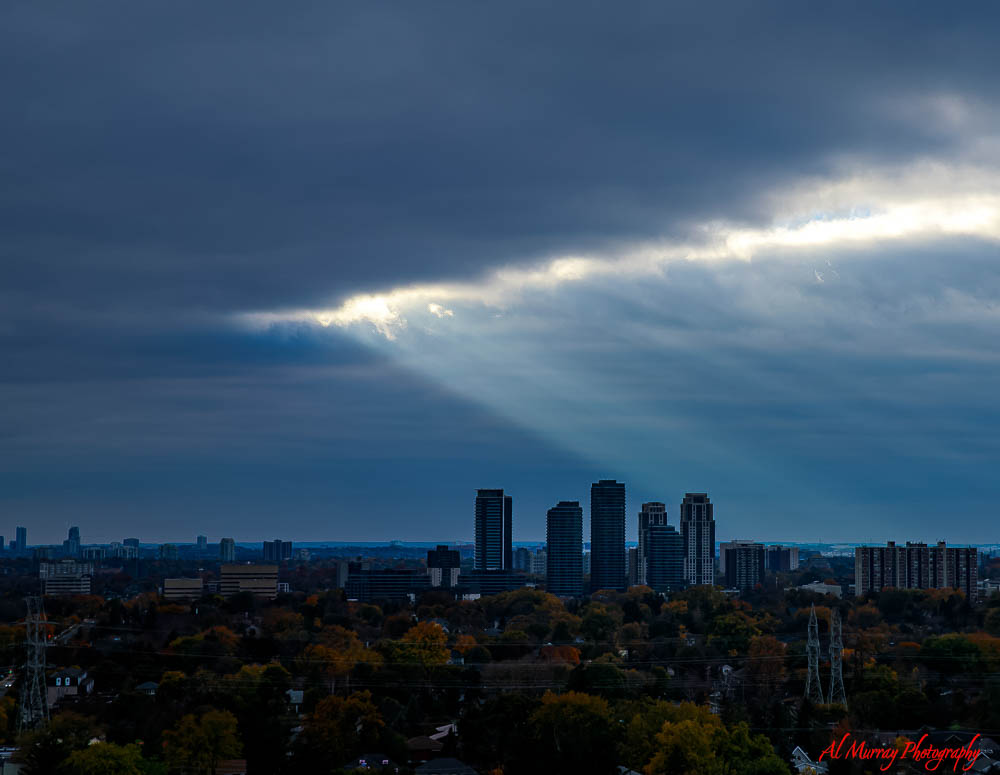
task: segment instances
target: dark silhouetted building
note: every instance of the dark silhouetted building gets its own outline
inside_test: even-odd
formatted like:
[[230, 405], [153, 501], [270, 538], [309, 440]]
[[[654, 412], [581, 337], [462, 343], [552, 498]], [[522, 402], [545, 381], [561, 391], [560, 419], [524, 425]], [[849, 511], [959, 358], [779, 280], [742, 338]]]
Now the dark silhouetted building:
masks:
[[231, 538], [222, 538], [220, 541], [220, 561], [223, 563], [231, 563], [235, 562], [235, 541]]
[[363, 569], [352, 563], [348, 576], [345, 589], [348, 599], [366, 602], [385, 600], [397, 600], [410, 599], [431, 587], [431, 576], [424, 570], [388, 569]]
[[63, 544], [64, 551], [67, 556], [74, 558], [80, 554], [80, 546], [81, 544], [79, 527], [75, 526], [69, 528], [67, 540]]
[[626, 550], [626, 564], [627, 586], [632, 587], [640, 584], [639, 559], [639, 550], [635, 547], [631, 547]]
[[790, 572], [798, 569], [799, 565], [799, 551], [798, 547], [788, 547], [777, 545], [765, 546], [765, 569], [773, 573], [782, 572]]
[[626, 585], [625, 520], [626, 503], [625, 484], [613, 480], [601, 480], [591, 485], [591, 590], [608, 589], [623, 591]]
[[691, 585], [713, 585], [715, 572], [715, 524], [712, 504], [706, 493], [686, 493], [680, 507], [680, 531], [684, 545], [685, 557], [684, 573], [686, 582]]
[[292, 542], [277, 539], [273, 541], [263, 542], [263, 558], [264, 562], [269, 562], [278, 563], [290, 561], [293, 554]]
[[645, 584], [658, 592], [669, 592], [685, 587], [684, 566], [684, 548], [682, 536], [673, 525], [662, 524], [651, 524], [647, 526], [645, 545], [646, 554], [645, 569]]
[[26, 527], [21, 526], [16, 527], [15, 540], [15, 551], [18, 553], [25, 553], [27, 549]]
[[855, 573], [856, 595], [860, 596], [889, 587], [899, 588], [938, 589], [957, 588], [964, 592], [968, 601], [975, 603], [978, 597], [978, 550], [974, 547], [947, 547], [944, 541], [932, 546], [922, 543], [907, 542], [904, 547], [889, 541], [886, 547], [855, 547]]
[[641, 584], [648, 584], [646, 567], [648, 554], [647, 545], [648, 530], [650, 526], [667, 524], [666, 504], [658, 502], [643, 503], [638, 516], [638, 536], [636, 579], [634, 583]]
[[199, 556], [204, 556], [207, 552], [207, 537], [203, 535], [198, 535], [196, 539], [196, 546], [197, 552]]
[[523, 574], [505, 570], [474, 570], [468, 573], [460, 573], [458, 586], [460, 592], [466, 594], [477, 594], [481, 596], [490, 596], [517, 589], [525, 586], [525, 578]]
[[531, 573], [532, 561], [532, 551], [525, 547], [519, 547], [513, 550], [513, 570], [523, 571], [527, 573]]
[[461, 559], [459, 550], [449, 549], [447, 545], [439, 545], [433, 550], [429, 550], [427, 554], [427, 566], [431, 586], [451, 588], [457, 586], [460, 572]]
[[726, 587], [744, 590], [752, 588], [763, 581], [765, 568], [765, 549], [763, 544], [750, 541], [733, 541], [720, 544], [720, 551], [719, 555], [720, 567], [725, 576]]
[[583, 530], [583, 511], [579, 501], [562, 501], [547, 511], [546, 537], [547, 541], [547, 554], [546, 585], [547, 591], [558, 596], [579, 597], [583, 592], [582, 580]]
[[475, 504], [475, 545], [474, 568], [478, 570], [512, 570], [512, 497], [504, 494], [503, 489], [478, 489]]

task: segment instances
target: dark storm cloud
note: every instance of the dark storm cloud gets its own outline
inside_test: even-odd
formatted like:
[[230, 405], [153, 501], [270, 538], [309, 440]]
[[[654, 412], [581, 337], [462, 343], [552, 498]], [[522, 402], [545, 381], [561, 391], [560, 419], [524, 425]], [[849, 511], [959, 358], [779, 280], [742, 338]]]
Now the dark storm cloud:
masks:
[[[648, 239], [683, 238], [705, 220], [769, 224], [768, 192], [852, 162], [860, 167], [962, 155], [983, 127], [954, 119], [938, 98], [986, 110], [997, 101], [997, 6], [747, 3], [619, 6], [573, 3], [405, 4], [98, 3], [59, 5], [8, 2], [0, 12], [0, 80], [5, 108], [0, 130], [0, 491], [6, 520], [33, 519], [33, 537], [55, 539], [56, 526], [79, 515], [123, 530], [144, 514], [164, 539], [240, 523], [257, 536], [282, 512], [303, 515], [298, 536], [370, 528], [348, 516], [368, 512], [386, 526], [379, 537], [419, 537], [414, 518], [441, 524], [440, 538], [465, 535], [469, 488], [518, 480], [536, 528], [551, 499], [586, 498], [587, 479], [606, 473], [599, 453], [511, 426], [512, 411], [493, 415], [459, 385], [337, 334], [293, 326], [252, 334], [233, 328], [231, 313], [329, 305], [355, 293], [422, 281], [476, 277], [497, 267], [590, 250], [611, 252]], [[911, 251], [819, 289], [809, 267], [784, 296], [786, 266], [671, 267], [672, 289], [636, 282], [584, 292], [524, 313], [533, 341], [556, 343], [567, 370], [645, 408], [607, 439], [608, 454], [637, 441], [628, 428], [646, 421], [710, 438], [725, 425], [733, 447], [781, 472], [779, 446], [747, 452], [752, 437], [779, 438], [793, 450], [805, 482], [840, 476], [857, 494], [827, 506], [882, 498], [850, 456], [841, 428], [880, 428], [894, 454], [905, 439], [989, 463], [997, 454], [966, 414], [940, 400], [949, 391], [970, 400], [985, 428], [996, 425], [980, 390], [994, 382], [987, 354], [996, 326], [957, 313], [997, 290], [992, 258], [975, 247], [952, 262], [946, 249], [924, 255]], [[660, 463], [650, 448], [642, 467], [644, 497], [672, 499], [700, 475], [733, 493], [732, 506], [751, 504], [779, 474], [751, 483], [723, 466], [677, 456], [662, 488], [649, 472]], [[939, 362], [918, 362], [898, 355], [932, 345]], [[876, 401], [906, 376], [906, 401]], [[946, 481], [966, 484], [985, 468], [972, 467]], [[525, 379], [552, 366], [525, 360]], [[419, 489], [420, 511], [398, 513]], [[564, 395], [538, 395], [539, 406], [557, 406]], [[888, 482], [906, 481], [899, 468], [884, 471]], [[928, 305], [947, 319], [913, 315]], [[946, 289], [964, 294], [940, 303]]]
[[930, 4], [897, 12], [857, 5], [726, 4], [620, 8], [575, 4], [356, 6], [348, 4], [302, 4], [293, 11], [264, 4], [173, 4], [155, 9], [102, 3], [58, 9], [35, 3], [7, 6], [1, 70], [8, 118], [0, 128], [6, 305], [10, 311], [54, 305], [139, 308], [152, 314], [315, 304], [388, 282], [471, 273], [493, 265], [670, 233], [707, 218], [754, 219], [760, 190], [807, 172], [822, 172], [841, 154], [901, 158], [955, 142], [931, 116], [900, 116], [900, 100], [937, 91], [988, 99], [996, 90], [995, 8], [976, 12]]

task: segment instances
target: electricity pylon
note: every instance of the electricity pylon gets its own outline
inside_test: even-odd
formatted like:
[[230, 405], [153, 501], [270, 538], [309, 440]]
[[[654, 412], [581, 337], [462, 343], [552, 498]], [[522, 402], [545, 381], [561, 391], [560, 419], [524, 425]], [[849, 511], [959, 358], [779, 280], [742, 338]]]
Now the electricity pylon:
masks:
[[834, 608], [831, 617], [831, 630], [830, 651], [831, 673], [829, 695], [829, 703], [847, 706], [846, 693], [843, 681], [842, 668], [842, 652], [843, 648], [841, 620], [838, 609]]
[[46, 644], [46, 621], [41, 598], [28, 596], [25, 622], [27, 631], [26, 644], [27, 656], [21, 691], [21, 702], [18, 726], [19, 731], [27, 731], [35, 729], [47, 722], [49, 716], [45, 680], [46, 660], [45, 656]]
[[820, 645], [818, 631], [818, 624], [815, 611], [815, 607], [813, 604], [808, 625], [808, 638], [807, 645], [808, 667], [805, 695], [812, 704], [822, 704], [824, 701], [819, 672], [819, 661]]

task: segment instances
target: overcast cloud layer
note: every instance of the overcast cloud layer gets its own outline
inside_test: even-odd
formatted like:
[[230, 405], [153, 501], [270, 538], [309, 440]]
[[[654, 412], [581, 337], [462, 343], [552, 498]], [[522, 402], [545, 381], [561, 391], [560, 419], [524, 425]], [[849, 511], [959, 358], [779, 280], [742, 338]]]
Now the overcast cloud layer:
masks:
[[61, 540], [69, 524], [81, 524], [84, 540], [193, 540], [195, 533], [308, 540], [469, 539], [474, 488], [503, 485], [515, 496], [515, 540], [542, 540], [545, 510], [561, 498], [585, 501], [594, 478], [616, 476], [628, 484], [630, 536], [642, 500], [666, 500], [672, 523], [685, 490], [707, 490], [717, 505], [720, 538], [998, 541], [1000, 247], [1000, 10], [995, 5], [734, 3], [620, 7], [574, 4], [172, 4], [168, 5], [7, 3], [0, 12], [0, 77], [5, 103], [0, 152], [0, 534], [25, 523], [31, 543]]

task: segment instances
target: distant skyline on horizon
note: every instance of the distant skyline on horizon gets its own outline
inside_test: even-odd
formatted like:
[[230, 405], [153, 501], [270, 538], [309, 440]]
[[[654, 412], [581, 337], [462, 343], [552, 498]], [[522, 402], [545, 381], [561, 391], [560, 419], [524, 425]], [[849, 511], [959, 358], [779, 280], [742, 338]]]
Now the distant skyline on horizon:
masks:
[[472, 535], [473, 485], [503, 485], [514, 497], [514, 536], [543, 540], [546, 510], [565, 498], [589, 505], [589, 483], [608, 477], [627, 483], [629, 540], [640, 502], [667, 502], [672, 525], [684, 491], [707, 491], [716, 507], [719, 534], [738, 538], [1000, 541], [1000, 251], [1000, 91], [996, 42], [1000, 5], [945, 5], [662, 4], [628, 15], [608, 5], [310, 4], [297, 15], [267, 4], [166, 6], [11, 3], [0, 9], [3, 171], [0, 182], [0, 520], [53, 544], [75, 523], [105, 541], [133, 534], [379, 538]]

